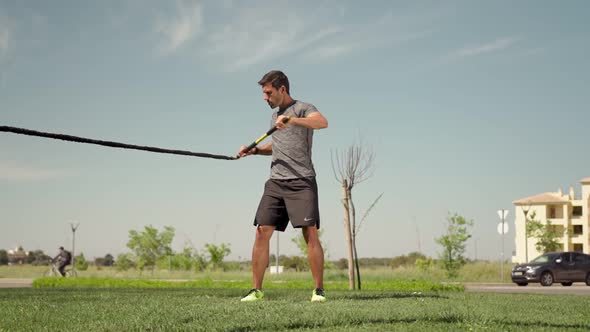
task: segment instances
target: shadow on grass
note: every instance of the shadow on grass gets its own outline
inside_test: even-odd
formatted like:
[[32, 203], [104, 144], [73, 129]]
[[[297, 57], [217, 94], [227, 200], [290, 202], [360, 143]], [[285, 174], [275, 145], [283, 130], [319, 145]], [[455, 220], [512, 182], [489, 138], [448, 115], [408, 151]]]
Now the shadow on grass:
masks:
[[[395, 299], [417, 298], [448, 299], [448, 296], [441, 295], [437, 293], [405, 292], [364, 291], [360, 292], [340, 291], [331, 291], [328, 289], [326, 293], [329, 301], [361, 301], [372, 300]], [[271, 289], [269, 290], [265, 290], [265, 300], [279, 300], [287, 298], [293, 299], [293, 292], [297, 298], [301, 297], [302, 299], [311, 296], [311, 291], [293, 290], [283, 290]], [[234, 290], [221, 290], [217, 289], [214, 296], [221, 298], [229, 298], [239, 296], [244, 296], [249, 290], [238, 291]]]
[[[138, 288], [87, 288], [81, 287], [71, 288], [67, 287], [62, 288], [31, 289], [13, 290], [13, 296], [20, 297], [37, 297], [43, 294], [49, 294], [67, 297], [74, 296], [83, 294], [87, 301], [91, 301], [94, 294], [100, 295], [104, 292], [114, 292], [117, 294], [122, 294], [142, 296], [147, 292], [156, 294], [161, 293], [174, 294], [175, 297], [192, 297], [199, 296], [221, 298], [234, 298], [238, 299], [248, 293], [249, 289], [197, 288], [188, 289], [186, 288], [150, 288], [146, 289]], [[391, 299], [421, 298], [440, 299], [448, 299], [448, 296], [442, 295], [436, 292], [373, 291], [344, 291], [340, 290], [330, 291], [328, 288], [327, 293], [329, 301], [357, 301]], [[278, 300], [296, 297], [306, 298], [311, 294], [311, 290], [287, 289], [271, 289], [265, 290], [266, 300]]]
[[[409, 324], [423, 322], [421, 323], [444, 324], [471, 324], [478, 325], [482, 323], [468, 320], [463, 316], [458, 314], [447, 314], [442, 317], [422, 318], [388, 318], [364, 319], [361, 321], [345, 321], [332, 324], [320, 324], [312, 322], [300, 322], [292, 323], [279, 327], [283, 330], [292, 330], [322, 328], [336, 328], [342, 326], [348, 327], [355, 326], [377, 325], [392, 324]], [[504, 327], [508, 326], [521, 328], [526, 327], [536, 327], [556, 329], [565, 329], [586, 330], [590, 329], [590, 324], [583, 324], [579, 323], [567, 324], [540, 322], [516, 322], [497, 320], [487, 320], [485, 325], [492, 328], [497, 327]], [[267, 330], [275, 330], [277, 326], [265, 328], [239, 327], [227, 330], [233, 332], [239, 332]]]
[[436, 293], [421, 293], [417, 292], [407, 293], [401, 293], [397, 292], [393, 293], [388, 293], [381, 292], [377, 293], [354, 293], [341, 295], [337, 295], [329, 298], [336, 300], [369, 300], [392, 299], [415, 298], [423, 298], [444, 299], [448, 299], [448, 296], [444, 296]]

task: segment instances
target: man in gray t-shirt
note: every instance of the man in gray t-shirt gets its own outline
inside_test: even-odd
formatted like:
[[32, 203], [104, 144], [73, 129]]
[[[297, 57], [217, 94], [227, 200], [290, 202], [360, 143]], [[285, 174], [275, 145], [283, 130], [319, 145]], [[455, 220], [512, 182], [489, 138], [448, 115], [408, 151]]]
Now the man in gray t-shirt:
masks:
[[[282, 180], [300, 178], [308, 178], [315, 177], [315, 173], [312, 162], [311, 156], [313, 137], [313, 129], [300, 126], [292, 126], [285, 129], [276, 131], [272, 137], [272, 158], [270, 178]], [[280, 115], [287, 116], [294, 118], [306, 118], [312, 114], [317, 112], [316, 116], [320, 114], [313, 105], [299, 101], [293, 101], [286, 109], [275, 111], [272, 116], [272, 121], [271, 126], [274, 126], [277, 120]]]
[[269, 242], [274, 231], [284, 231], [290, 221], [294, 228], [301, 228], [308, 247], [308, 256], [315, 287], [311, 297], [311, 302], [326, 302], [323, 286], [323, 272], [324, 256], [318, 233], [320, 222], [317, 185], [311, 156], [314, 129], [327, 128], [328, 122], [312, 104], [294, 100], [289, 93], [289, 82], [287, 76], [279, 71], [270, 71], [258, 82], [262, 87], [264, 99], [272, 109], [279, 108], [273, 113], [271, 126], [275, 126], [278, 130], [272, 135], [272, 142], [246, 151], [243, 145], [238, 152], [241, 157], [256, 154], [272, 156], [270, 178], [265, 184], [264, 192], [257, 210], [254, 223], [257, 227], [252, 255], [253, 289], [242, 298], [243, 302], [257, 301], [263, 299], [262, 286], [264, 274], [269, 262]]

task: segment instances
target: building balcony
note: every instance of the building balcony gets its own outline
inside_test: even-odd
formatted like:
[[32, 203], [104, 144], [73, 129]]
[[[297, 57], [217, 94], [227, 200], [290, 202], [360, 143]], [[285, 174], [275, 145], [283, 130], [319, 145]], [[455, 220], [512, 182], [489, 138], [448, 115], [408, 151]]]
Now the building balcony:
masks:
[[584, 244], [584, 240], [583, 242], [581, 238], [579, 239], [570, 239], [569, 243], [570, 245], [577, 244]]
[[567, 223], [567, 219], [561, 218], [551, 218], [547, 220], [553, 225], [566, 225]]

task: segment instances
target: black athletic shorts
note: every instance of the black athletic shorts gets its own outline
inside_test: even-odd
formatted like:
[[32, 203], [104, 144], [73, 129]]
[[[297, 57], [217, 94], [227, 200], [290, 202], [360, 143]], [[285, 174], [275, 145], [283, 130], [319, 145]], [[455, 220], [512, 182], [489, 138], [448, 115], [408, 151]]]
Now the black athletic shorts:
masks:
[[254, 222], [254, 225], [266, 225], [275, 226], [277, 231], [285, 231], [290, 219], [293, 228], [300, 228], [304, 226], [316, 226], [319, 230], [320, 224], [317, 184], [314, 177], [283, 180], [270, 179], [266, 182], [263, 195], [260, 201]]

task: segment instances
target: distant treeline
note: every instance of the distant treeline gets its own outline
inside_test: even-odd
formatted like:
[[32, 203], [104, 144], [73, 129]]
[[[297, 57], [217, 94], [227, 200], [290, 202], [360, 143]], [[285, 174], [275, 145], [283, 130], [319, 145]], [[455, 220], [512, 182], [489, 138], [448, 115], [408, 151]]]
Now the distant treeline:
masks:
[[[409, 267], [434, 264], [437, 261], [419, 252], [412, 252], [405, 255], [396, 256], [392, 258], [386, 257], [371, 257], [359, 259], [360, 266], [364, 268], [377, 268], [388, 267], [394, 269], [401, 267]], [[23, 250], [15, 250], [9, 251], [0, 249], [0, 265], [16, 264], [47, 265], [51, 264], [52, 257], [46, 254], [41, 250], [35, 250], [27, 252]], [[91, 266], [102, 267], [109, 267], [113, 266], [122, 270], [133, 269], [137, 268], [136, 264], [129, 254], [122, 254], [116, 259], [112, 254], [107, 254], [103, 257], [99, 257], [84, 262], [84, 255], [76, 256], [76, 261], [82, 264], [86, 263]], [[168, 258], [167, 256], [161, 257], [156, 265], [160, 269], [183, 270], [190, 270], [194, 269], [201, 270], [208, 264], [204, 261], [197, 264], [189, 264], [186, 259], [193, 258], [186, 253], [174, 253]], [[305, 271], [309, 270], [307, 257], [294, 255], [293, 256], [279, 255], [279, 265], [283, 266], [286, 271]], [[219, 269], [228, 271], [237, 270], [250, 270], [251, 261], [226, 261], [219, 265]], [[335, 269], [344, 270], [348, 268], [348, 261], [343, 257], [342, 259], [326, 261], [325, 266], [326, 269]], [[269, 265], [275, 266], [276, 262], [276, 255], [270, 254]]]

